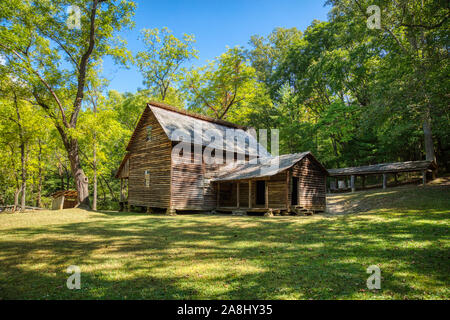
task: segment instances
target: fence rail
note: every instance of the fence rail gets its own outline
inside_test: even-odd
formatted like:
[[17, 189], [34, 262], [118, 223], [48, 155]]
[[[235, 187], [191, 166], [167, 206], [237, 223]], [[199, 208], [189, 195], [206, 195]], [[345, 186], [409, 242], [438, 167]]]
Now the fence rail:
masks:
[[[0, 206], [0, 212], [14, 212], [20, 210], [21, 210], [21, 206], [19, 204], [18, 206], [12, 205], [8, 205], [4, 206]], [[29, 206], [25, 206], [25, 210], [46, 210], [43, 208]]]

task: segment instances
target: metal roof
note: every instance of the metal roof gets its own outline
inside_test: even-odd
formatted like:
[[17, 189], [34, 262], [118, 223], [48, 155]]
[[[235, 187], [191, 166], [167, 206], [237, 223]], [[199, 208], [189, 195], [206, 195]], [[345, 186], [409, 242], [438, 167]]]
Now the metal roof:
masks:
[[232, 164], [222, 167], [215, 178], [211, 181], [225, 181], [249, 179], [272, 176], [290, 168], [307, 156], [309, 156], [316, 162], [317, 162], [324, 171], [326, 170], [312, 155], [309, 151], [307, 152], [284, 155], [263, 159], [262, 163], [254, 164], [247, 162], [243, 164]]
[[[191, 139], [194, 144], [200, 144], [204, 146], [210, 145], [212, 140], [212, 146], [217, 149], [222, 150], [263, 157], [271, 157], [270, 153], [247, 131], [235, 126], [226, 125], [208, 120], [165, 108], [157, 105], [150, 104], [148, 105], [168, 137], [172, 141], [184, 141], [185, 137]], [[222, 143], [211, 138], [211, 135], [218, 135], [222, 138]], [[234, 134], [234, 139], [227, 139], [227, 135]], [[198, 140], [193, 140], [197, 137]]]
[[334, 169], [327, 169], [331, 176], [346, 176], [351, 175], [374, 174], [389, 173], [415, 171], [425, 170], [431, 168], [436, 168], [435, 162], [427, 160], [422, 161], [411, 161], [405, 162], [387, 163], [372, 165]]

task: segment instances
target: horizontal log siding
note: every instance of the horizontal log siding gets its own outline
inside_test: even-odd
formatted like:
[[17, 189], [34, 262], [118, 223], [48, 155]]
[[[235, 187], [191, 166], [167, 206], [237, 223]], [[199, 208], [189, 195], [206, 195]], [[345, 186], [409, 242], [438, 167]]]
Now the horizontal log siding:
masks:
[[192, 159], [191, 163], [172, 163], [172, 208], [179, 210], [211, 210], [216, 208], [217, 194], [217, 184], [210, 182], [220, 168], [226, 164], [207, 164], [203, 160], [201, 164], [194, 163], [192, 154]]
[[172, 199], [171, 206], [173, 209], [184, 210], [198, 210], [203, 208], [204, 202], [203, 177], [203, 164], [194, 163], [192, 154], [191, 163], [172, 163]]
[[[167, 208], [170, 202], [170, 178], [171, 156], [171, 143], [161, 127], [152, 113], [150, 111], [143, 114], [145, 118], [136, 132], [136, 136], [130, 148], [129, 171], [129, 204], [141, 206]], [[150, 170], [150, 187], [145, 187], [145, 170]], [[152, 126], [152, 136], [150, 141], [147, 141], [147, 126]]]
[[220, 184], [220, 207], [236, 207], [237, 201], [237, 184], [235, 183], [228, 182], [224, 182]]
[[249, 187], [249, 186], [248, 182], [241, 182], [240, 185], [239, 189], [240, 191], [240, 200], [239, 202], [241, 207], [245, 208], [248, 207]]
[[325, 173], [312, 161], [307, 157], [306, 157], [292, 168], [293, 177], [299, 177], [299, 205], [302, 207], [307, 209], [324, 210], [326, 206]]
[[292, 170], [290, 169], [286, 172], [288, 176], [289, 174], [288, 182], [286, 183], [290, 184], [288, 186], [287, 192], [288, 190], [287, 203], [288, 201], [288, 206], [291, 206], [292, 202], [292, 195], [293, 181], [292, 176], [293, 178]]
[[269, 208], [286, 208], [286, 172], [282, 172], [273, 176], [267, 181], [268, 185], [268, 196]]
[[123, 178], [128, 178], [129, 176], [129, 159], [127, 159], [120, 172], [118, 176], [118, 178], [122, 179]]
[[203, 167], [204, 189], [204, 199], [203, 210], [211, 210], [216, 208], [217, 194], [217, 183], [211, 182], [211, 178], [215, 177], [217, 170], [224, 164], [207, 164], [203, 161]]

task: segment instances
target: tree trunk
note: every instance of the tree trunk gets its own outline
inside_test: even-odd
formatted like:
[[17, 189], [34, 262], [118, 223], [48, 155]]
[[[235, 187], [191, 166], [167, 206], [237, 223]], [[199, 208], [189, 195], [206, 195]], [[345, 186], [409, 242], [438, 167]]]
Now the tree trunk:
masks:
[[94, 132], [94, 137], [93, 156], [93, 201], [92, 208], [95, 212], [97, 209], [97, 169], [96, 150], [96, 135]]
[[112, 200], [116, 202], [118, 202], [118, 200], [108, 181], [103, 177], [103, 181], [104, 181], [107, 187], [110, 192]]
[[60, 160], [57, 166], [58, 170], [58, 173], [60, 177], [60, 189], [63, 190], [65, 189], [64, 184], [64, 174], [61, 161]]
[[39, 168], [38, 169], [38, 183], [36, 203], [36, 207], [40, 208], [42, 205], [41, 197], [42, 191], [42, 148], [40, 138], [38, 141], [39, 146], [38, 163]]
[[[97, 177], [97, 167], [96, 146], [96, 136], [97, 138], [96, 132], [94, 127], [93, 138], [93, 203], [92, 208], [95, 212], [97, 209], [97, 191], [98, 186]], [[97, 113], [97, 100], [93, 97], [92, 103], [93, 107], [93, 112], [96, 119]], [[95, 122], [97, 125], [97, 118]]]
[[104, 187], [101, 179], [97, 181], [101, 182], [100, 183], [103, 196], [103, 204], [106, 204], [106, 193], [105, 188], [106, 190], [105, 185]]
[[332, 133], [330, 136], [331, 136], [332, 145], [335, 157], [336, 157], [336, 164], [339, 169], [340, 164], [339, 161], [339, 156], [337, 146], [337, 142], [335, 137]]
[[21, 211], [25, 211], [26, 201], [26, 181], [27, 177], [26, 166], [26, 162], [25, 147], [23, 143], [22, 143], [20, 147], [21, 151], [21, 170], [22, 186], [21, 207]]
[[17, 123], [19, 134], [20, 143], [21, 159], [21, 176], [22, 182], [21, 189], [22, 193], [21, 202], [21, 211], [25, 211], [26, 199], [26, 176], [27, 178], [26, 170], [25, 147], [24, 135], [23, 128], [21, 122], [21, 117], [18, 104], [17, 96], [15, 92], [14, 93], [14, 100], [16, 111], [17, 119]]
[[81, 164], [79, 156], [78, 143], [77, 139], [71, 139], [70, 144], [68, 144], [68, 157], [70, 162], [72, 174], [78, 194], [78, 200], [80, 208], [89, 209], [91, 208], [90, 204], [89, 195], [88, 183], [88, 179], [83, 170]]
[[21, 191], [21, 189], [18, 185], [14, 193], [14, 205], [13, 212], [16, 211], [16, 210], [18, 206], [19, 199], [19, 195]]
[[423, 129], [425, 146], [426, 160], [436, 161], [434, 149], [433, 138], [432, 136], [431, 121], [429, 110], [429, 109], [428, 110], [423, 121]]

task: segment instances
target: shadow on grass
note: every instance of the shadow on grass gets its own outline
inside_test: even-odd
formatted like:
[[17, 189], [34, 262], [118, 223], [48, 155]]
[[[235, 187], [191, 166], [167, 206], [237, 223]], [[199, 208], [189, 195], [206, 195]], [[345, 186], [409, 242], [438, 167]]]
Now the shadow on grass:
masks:
[[401, 186], [393, 188], [388, 188], [383, 190], [360, 191], [353, 193], [348, 193], [328, 195], [328, 205], [331, 212], [340, 214], [366, 212], [376, 210], [391, 210], [396, 209], [421, 210], [425, 209], [429, 212], [438, 212], [444, 210], [449, 210], [450, 206], [450, 185], [428, 185], [415, 187], [407, 186]]
[[[441, 213], [415, 214], [404, 211], [396, 214], [354, 215], [320, 219], [290, 217], [270, 219], [259, 217], [242, 217], [195, 215], [178, 217], [152, 216], [140, 213], [122, 213], [103, 212], [102, 217], [92, 221], [7, 230], [12, 235], [0, 241], [0, 297], [4, 299], [143, 299], [198, 299], [270, 299], [285, 298], [342, 299], [355, 297], [366, 289], [366, 267], [375, 264], [381, 266], [383, 278], [383, 291], [367, 293], [366, 298], [375, 298], [383, 293], [391, 298], [423, 297], [424, 292], [444, 299], [442, 288], [449, 287], [449, 250], [444, 241], [448, 239], [448, 222], [449, 212]], [[65, 285], [67, 277], [65, 270], [70, 264], [82, 267], [82, 291], [69, 291]], [[411, 246], [412, 242], [421, 246]]]

